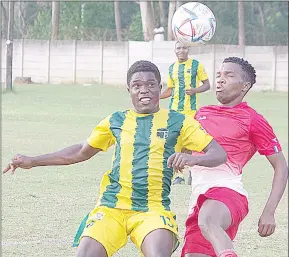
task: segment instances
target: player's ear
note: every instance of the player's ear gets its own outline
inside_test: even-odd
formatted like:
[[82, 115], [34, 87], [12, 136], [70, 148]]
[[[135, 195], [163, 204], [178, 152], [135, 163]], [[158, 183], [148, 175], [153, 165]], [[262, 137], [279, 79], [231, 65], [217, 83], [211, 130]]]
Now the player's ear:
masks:
[[247, 92], [251, 87], [251, 83], [250, 82], [246, 82], [243, 87], [243, 90], [241, 90]]

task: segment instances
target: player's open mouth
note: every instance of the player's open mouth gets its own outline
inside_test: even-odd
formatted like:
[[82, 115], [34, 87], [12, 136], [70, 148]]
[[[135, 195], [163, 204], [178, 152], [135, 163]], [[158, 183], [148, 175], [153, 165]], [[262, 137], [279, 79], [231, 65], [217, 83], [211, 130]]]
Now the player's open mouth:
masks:
[[147, 97], [143, 97], [138, 100], [143, 104], [149, 104], [151, 102], [151, 98]]

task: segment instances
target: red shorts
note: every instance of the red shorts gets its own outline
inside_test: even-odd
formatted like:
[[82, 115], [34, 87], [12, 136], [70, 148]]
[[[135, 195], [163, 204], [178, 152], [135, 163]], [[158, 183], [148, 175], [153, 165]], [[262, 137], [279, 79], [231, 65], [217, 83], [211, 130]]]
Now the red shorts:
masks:
[[215, 187], [208, 190], [205, 194], [201, 194], [198, 198], [197, 203], [192, 214], [190, 214], [186, 222], [186, 226], [185, 239], [184, 245], [182, 249], [182, 257], [189, 253], [199, 253], [208, 255], [214, 257], [216, 257], [213, 247], [203, 236], [198, 225], [198, 217], [199, 211], [202, 205], [205, 201], [207, 199], [217, 200], [224, 203], [230, 211], [232, 219], [232, 223], [231, 224], [226, 231], [226, 232], [232, 241], [235, 238], [239, 225], [248, 213], [248, 202], [246, 197], [233, 190], [223, 187]]

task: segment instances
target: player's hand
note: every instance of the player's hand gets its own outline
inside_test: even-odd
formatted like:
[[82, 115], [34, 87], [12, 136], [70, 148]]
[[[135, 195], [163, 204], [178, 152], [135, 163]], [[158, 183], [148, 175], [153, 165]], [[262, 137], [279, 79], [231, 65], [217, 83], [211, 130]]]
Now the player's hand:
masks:
[[186, 90], [186, 92], [185, 90], [186, 94], [191, 96], [197, 93], [196, 88], [191, 87], [191, 88]]
[[11, 170], [12, 174], [14, 174], [14, 173], [17, 168], [28, 169], [32, 168], [32, 158], [30, 157], [18, 154], [14, 156], [9, 163], [3, 170], [3, 174]]
[[172, 169], [177, 170], [181, 171], [185, 166], [193, 166], [197, 164], [198, 160], [199, 159], [195, 156], [190, 155], [185, 153], [175, 153], [169, 157], [167, 163], [167, 164], [169, 168], [174, 168]]
[[260, 218], [258, 224], [258, 232], [261, 237], [266, 237], [271, 235], [274, 233], [276, 225], [275, 220], [274, 214], [264, 213], [263, 213]]

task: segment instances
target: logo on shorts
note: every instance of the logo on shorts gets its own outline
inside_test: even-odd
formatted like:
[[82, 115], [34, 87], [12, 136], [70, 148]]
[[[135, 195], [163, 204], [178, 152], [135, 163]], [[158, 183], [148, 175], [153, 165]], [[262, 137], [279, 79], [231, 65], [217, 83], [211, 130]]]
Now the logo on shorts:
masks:
[[92, 226], [93, 226], [93, 225], [95, 222], [93, 220], [89, 222], [86, 226], [86, 228], [88, 228]]
[[97, 212], [96, 215], [95, 219], [96, 218], [98, 220], [102, 220], [102, 219], [104, 215], [102, 212]]
[[162, 129], [158, 129], [157, 132], [157, 137], [162, 139], [166, 139], [168, 136], [168, 130], [164, 128], [160, 128]]

